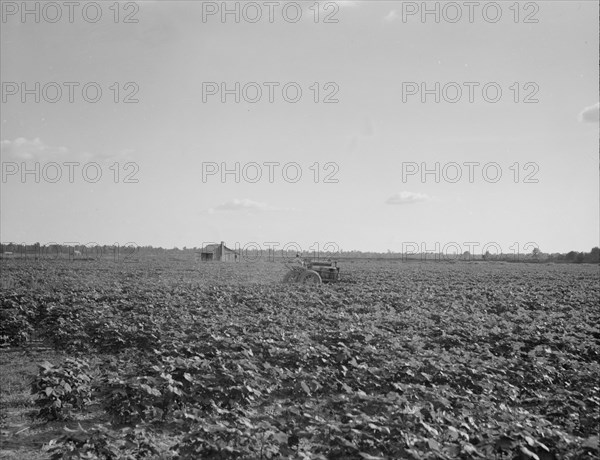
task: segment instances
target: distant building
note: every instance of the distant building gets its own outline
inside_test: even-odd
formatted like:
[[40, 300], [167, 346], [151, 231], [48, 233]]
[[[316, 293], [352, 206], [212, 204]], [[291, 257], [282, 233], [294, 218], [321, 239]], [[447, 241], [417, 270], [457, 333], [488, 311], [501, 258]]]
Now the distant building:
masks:
[[200, 249], [199, 253], [201, 261], [213, 261], [234, 262], [238, 260], [239, 255], [236, 251], [226, 247], [224, 241], [219, 244], [210, 244]]

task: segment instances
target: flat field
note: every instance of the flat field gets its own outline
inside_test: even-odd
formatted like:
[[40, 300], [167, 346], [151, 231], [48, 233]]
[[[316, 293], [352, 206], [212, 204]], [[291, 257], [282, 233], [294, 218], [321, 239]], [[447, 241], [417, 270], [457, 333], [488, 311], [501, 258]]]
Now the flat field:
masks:
[[342, 281], [334, 285], [282, 285], [285, 268], [280, 262], [221, 264], [165, 256], [124, 263], [108, 261], [2, 260], [0, 333], [2, 457], [18, 459], [67, 458], [174, 458], [435, 459], [587, 459], [598, 458], [600, 356], [600, 290], [597, 266], [493, 263], [436, 263], [369, 260], [340, 260]]

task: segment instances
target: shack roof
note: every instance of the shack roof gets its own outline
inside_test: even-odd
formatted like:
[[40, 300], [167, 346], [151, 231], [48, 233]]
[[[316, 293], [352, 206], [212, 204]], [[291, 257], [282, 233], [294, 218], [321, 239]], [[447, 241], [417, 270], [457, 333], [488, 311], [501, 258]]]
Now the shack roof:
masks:
[[[209, 244], [204, 247], [199, 251], [202, 253], [212, 253], [216, 252], [221, 245], [219, 244]], [[231, 249], [225, 246], [223, 246], [224, 250], [224, 252], [228, 252], [237, 254], [237, 251]]]

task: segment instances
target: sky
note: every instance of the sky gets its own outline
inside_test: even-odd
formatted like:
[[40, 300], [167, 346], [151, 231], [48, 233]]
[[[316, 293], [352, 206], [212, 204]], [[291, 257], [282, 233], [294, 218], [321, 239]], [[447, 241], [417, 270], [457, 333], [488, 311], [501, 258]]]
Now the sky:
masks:
[[314, 2], [193, 2], [189, 1], [83, 2], [73, 11], [65, 2], [27, 2], [24, 16], [23, 3], [2, 1], [0, 78], [2, 82], [0, 239], [6, 243], [87, 243], [174, 247], [201, 247], [203, 243], [225, 241], [229, 247], [282, 247], [294, 243], [306, 251], [325, 247], [349, 250], [400, 252], [415, 245], [426, 250], [449, 248], [477, 253], [490, 244], [504, 252], [530, 252], [534, 246], [545, 252], [588, 251], [599, 243], [598, 1], [580, 1], [498, 2], [482, 2], [473, 11], [463, 2], [426, 2], [424, 13], [421, 2], [379, 1]]

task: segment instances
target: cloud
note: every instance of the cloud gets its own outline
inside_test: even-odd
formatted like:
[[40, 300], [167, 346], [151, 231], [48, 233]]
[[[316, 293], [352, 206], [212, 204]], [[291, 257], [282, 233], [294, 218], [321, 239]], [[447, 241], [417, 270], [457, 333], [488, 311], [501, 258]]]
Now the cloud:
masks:
[[20, 161], [43, 160], [47, 160], [64, 159], [68, 153], [67, 147], [50, 147], [38, 138], [31, 140], [21, 137], [12, 140], [1, 140], [0, 147], [3, 159], [8, 159]]
[[428, 195], [420, 193], [407, 191], [403, 191], [393, 195], [386, 200], [386, 204], [393, 205], [398, 205], [411, 204], [419, 202], [429, 201], [431, 199]]
[[600, 102], [594, 105], [584, 108], [579, 115], [579, 121], [586, 123], [598, 123], [600, 119], [599, 112], [600, 114]]
[[395, 21], [398, 17], [396, 10], [390, 10], [390, 12], [384, 17], [384, 21], [387, 22], [391, 22]]
[[247, 199], [234, 199], [207, 210], [211, 214], [218, 212], [234, 212], [257, 213], [272, 211], [279, 211], [283, 209], [270, 206], [266, 203]]
[[104, 153], [100, 154], [87, 152], [76, 153], [63, 146], [57, 147], [48, 145], [37, 137], [32, 140], [20, 137], [13, 140], [2, 140], [0, 143], [0, 150], [3, 161], [12, 161], [25, 162], [30, 161], [39, 162], [43, 161], [50, 162], [78, 161], [83, 162], [116, 160], [114, 159], [126, 160], [130, 159], [131, 155], [134, 151], [131, 149], [122, 149], [115, 153]]

